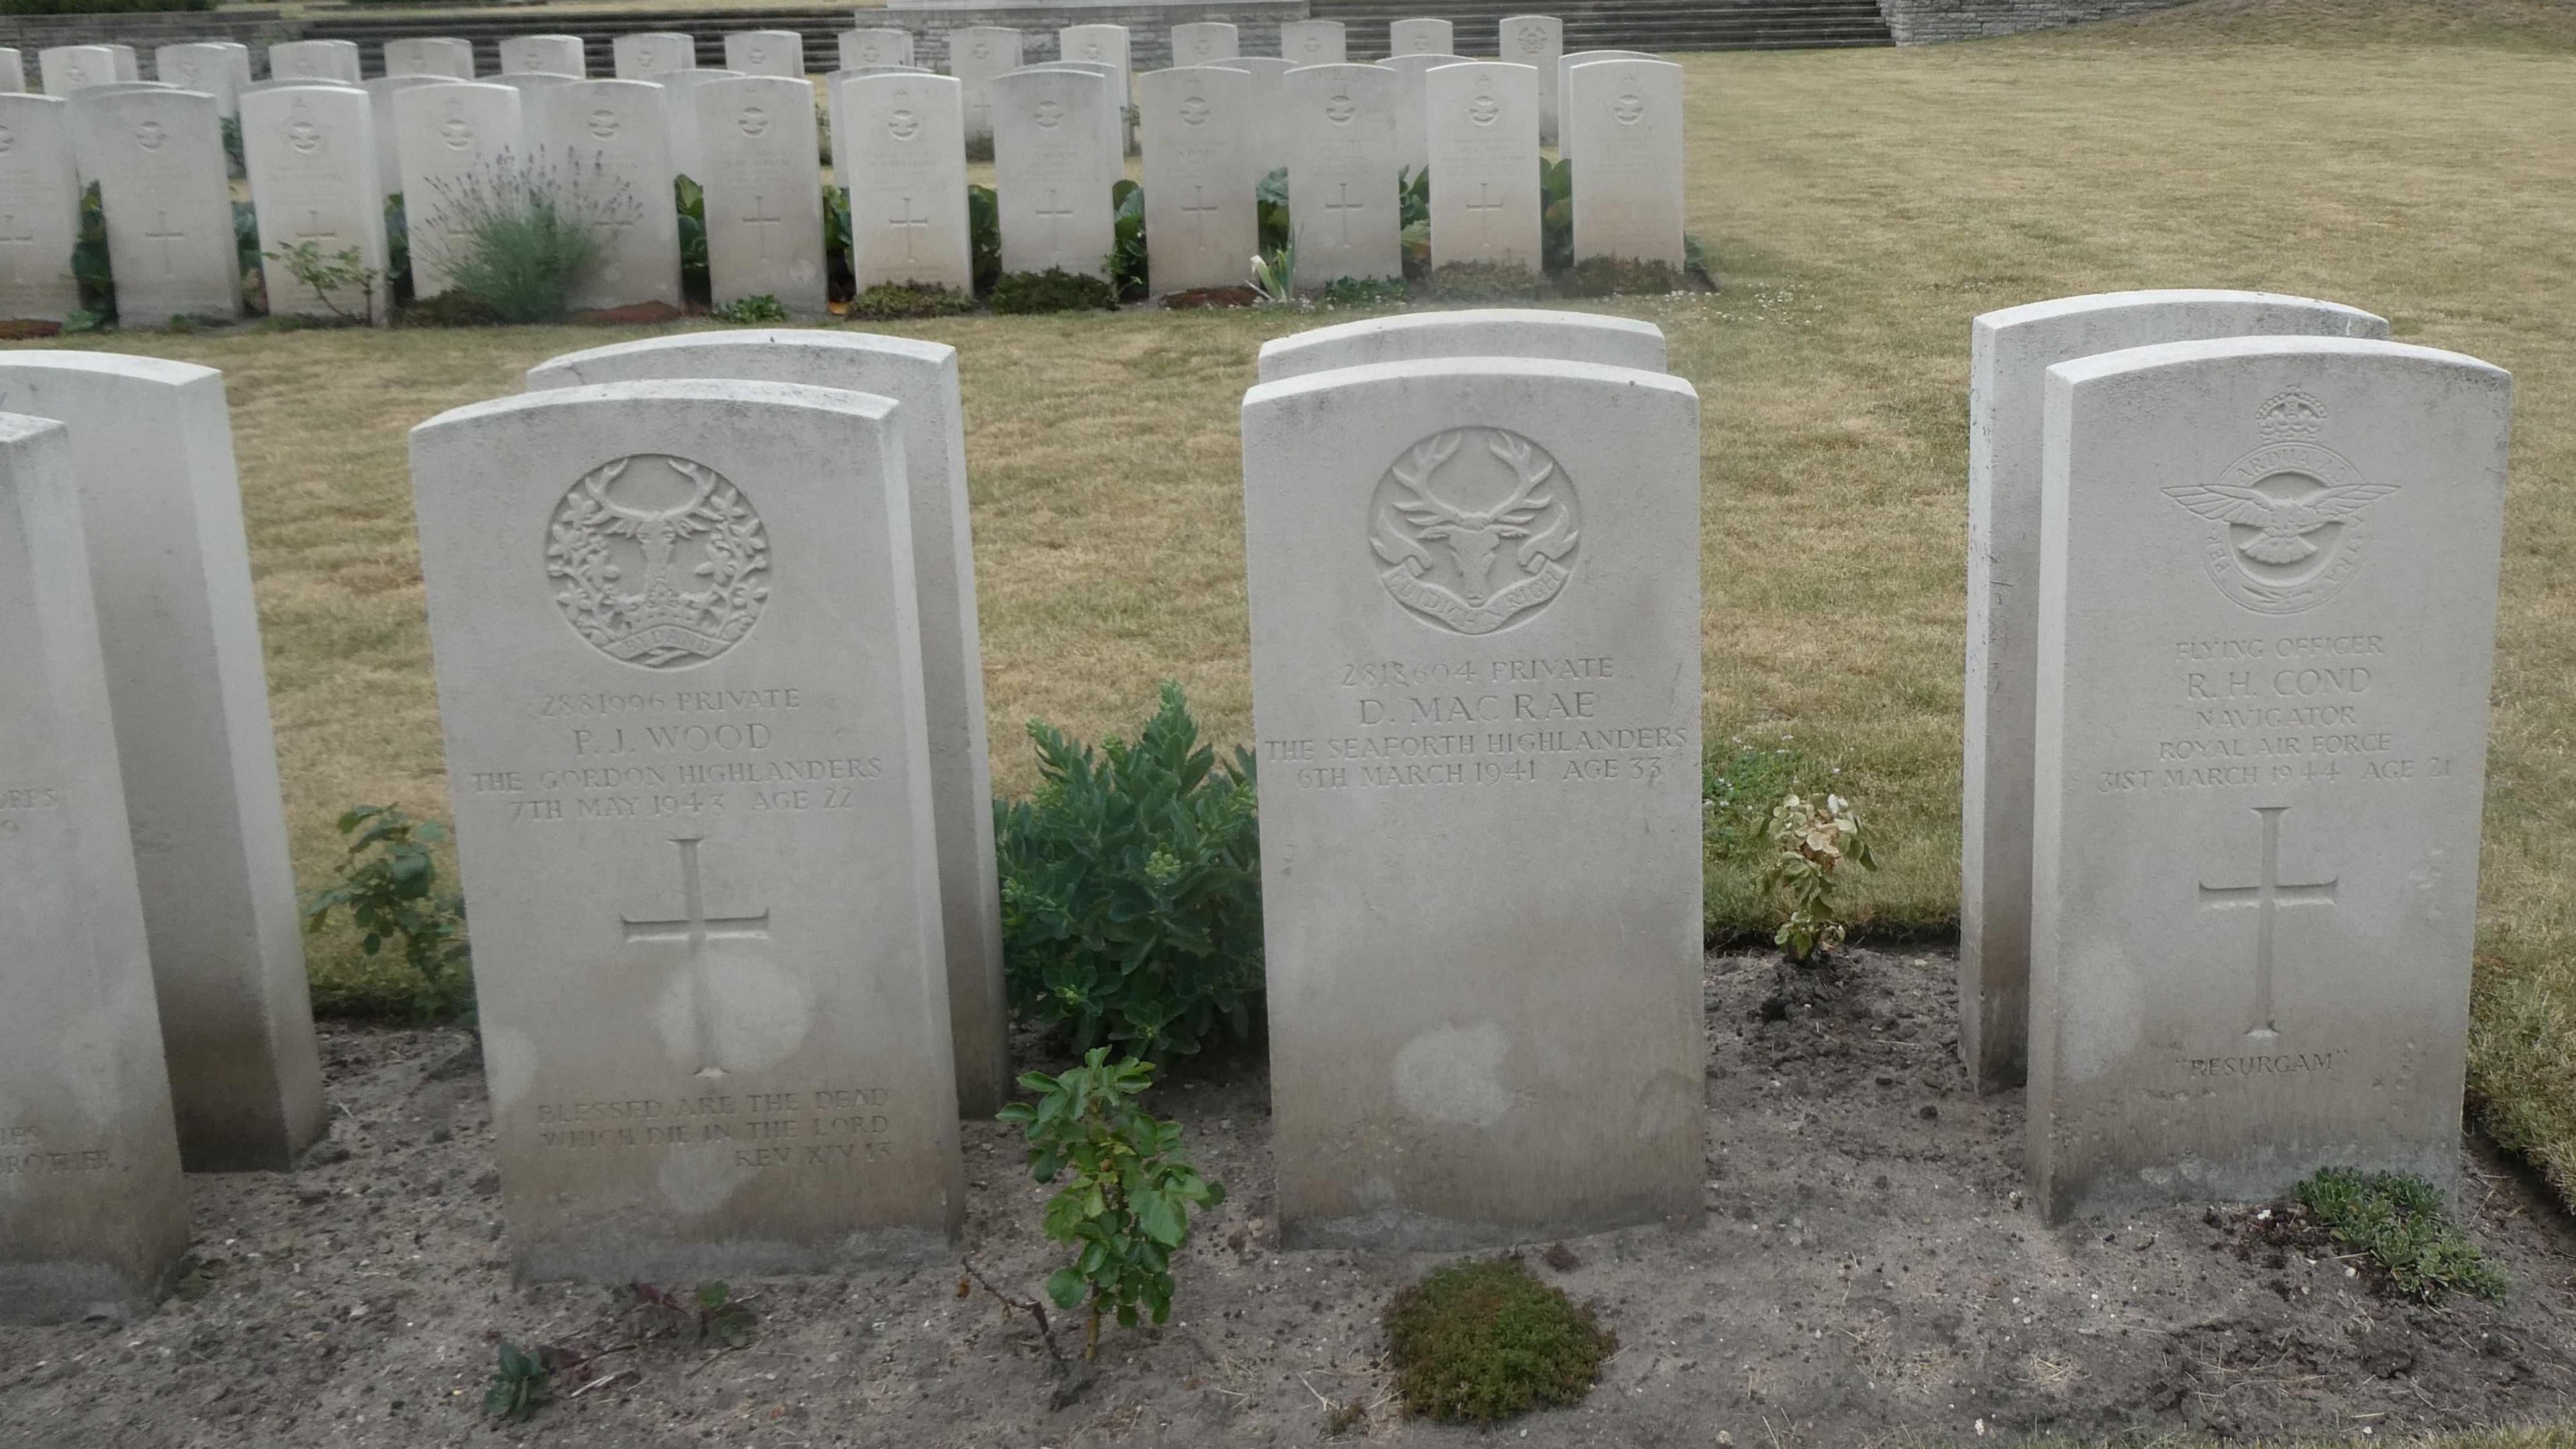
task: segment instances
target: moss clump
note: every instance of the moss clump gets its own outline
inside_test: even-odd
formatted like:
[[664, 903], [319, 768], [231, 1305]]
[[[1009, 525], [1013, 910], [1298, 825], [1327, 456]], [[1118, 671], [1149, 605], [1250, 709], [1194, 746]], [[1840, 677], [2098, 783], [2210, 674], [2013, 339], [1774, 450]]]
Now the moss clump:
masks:
[[1051, 268], [1043, 272], [1008, 273], [999, 278], [989, 298], [993, 312], [1004, 314], [1029, 314], [1084, 310], [1115, 310], [1116, 294], [1110, 282], [1096, 275], [1068, 273], [1060, 268]]
[[2436, 1302], [2453, 1290], [2502, 1301], [2507, 1282], [2450, 1220], [2442, 1195], [2422, 1179], [2399, 1174], [2362, 1172], [2351, 1168], [2328, 1168], [2299, 1183], [2293, 1191], [2299, 1203], [2334, 1241], [2362, 1252], [2385, 1273], [2393, 1290], [2426, 1303]]
[[1384, 1318], [1406, 1412], [1449, 1421], [1490, 1422], [1540, 1408], [1575, 1404], [1586, 1396], [1617, 1339], [1599, 1327], [1590, 1309], [1573, 1304], [1562, 1291], [1537, 1281], [1517, 1258], [1447, 1265], [1397, 1294]]
[[976, 300], [969, 294], [944, 287], [903, 283], [877, 285], [858, 292], [847, 305], [845, 316], [852, 321], [914, 320], [966, 314], [976, 310]]

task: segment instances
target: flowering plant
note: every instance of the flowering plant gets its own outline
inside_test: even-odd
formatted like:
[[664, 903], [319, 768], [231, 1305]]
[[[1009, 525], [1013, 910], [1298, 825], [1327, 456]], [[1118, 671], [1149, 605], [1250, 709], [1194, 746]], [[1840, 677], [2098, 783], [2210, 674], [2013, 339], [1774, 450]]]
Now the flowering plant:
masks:
[[1831, 793], [1818, 802], [1793, 793], [1783, 798], [1771, 813], [1769, 834], [1776, 853], [1764, 876], [1765, 889], [1784, 896], [1789, 912], [1773, 938], [1792, 962], [1805, 964], [1842, 946], [1847, 935], [1833, 900], [1839, 868], [1847, 861], [1864, 869], [1876, 869], [1868, 839], [1846, 799]]

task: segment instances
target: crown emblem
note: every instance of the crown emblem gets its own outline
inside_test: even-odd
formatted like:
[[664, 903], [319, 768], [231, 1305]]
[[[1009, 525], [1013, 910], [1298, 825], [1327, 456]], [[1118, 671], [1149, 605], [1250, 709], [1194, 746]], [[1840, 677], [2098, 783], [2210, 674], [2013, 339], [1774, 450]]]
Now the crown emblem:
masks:
[[2258, 427], [2264, 437], [2275, 441], [2312, 439], [2319, 435], [2326, 417], [2324, 405], [2312, 395], [2298, 388], [2290, 388], [2268, 399], [2257, 414]]

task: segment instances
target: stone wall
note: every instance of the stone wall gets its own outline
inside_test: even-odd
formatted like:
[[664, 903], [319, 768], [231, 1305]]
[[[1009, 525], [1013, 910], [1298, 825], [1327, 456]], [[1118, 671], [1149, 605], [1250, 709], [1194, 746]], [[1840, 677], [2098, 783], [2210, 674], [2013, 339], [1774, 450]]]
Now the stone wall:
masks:
[[264, 75], [264, 51], [267, 44], [296, 38], [301, 28], [284, 21], [276, 9], [227, 9], [219, 11], [0, 16], [0, 45], [21, 49], [31, 90], [36, 84], [37, 51], [59, 45], [124, 43], [139, 51], [145, 76], [151, 76], [152, 54], [160, 45], [203, 40], [232, 40], [252, 47]]
[[989, 4], [908, 6], [868, 12], [869, 23], [901, 27], [913, 33], [918, 64], [945, 72], [948, 32], [976, 26], [1015, 28], [1024, 32], [1024, 62], [1057, 59], [1056, 31], [1072, 24], [1113, 24], [1130, 28], [1131, 69], [1139, 73], [1171, 65], [1169, 31], [1174, 24], [1219, 20], [1237, 25], [1241, 55], [1278, 55], [1278, 25], [1309, 16], [1309, 0], [1246, 0], [1242, 3], [1167, 3], [1088, 4], [1073, 10], [1050, 4], [999, 6]]
[[2167, 8], [2183, 0], [1879, 0], [1880, 9], [1898, 45], [1908, 45], [1983, 38], [2113, 18]]

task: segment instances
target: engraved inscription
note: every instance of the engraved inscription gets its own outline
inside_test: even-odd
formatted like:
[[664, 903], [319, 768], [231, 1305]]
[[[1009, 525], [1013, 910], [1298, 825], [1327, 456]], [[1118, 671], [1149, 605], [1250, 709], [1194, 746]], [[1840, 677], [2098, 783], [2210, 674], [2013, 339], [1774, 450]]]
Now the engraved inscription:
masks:
[[2348, 1053], [2339, 1050], [2316, 1052], [2185, 1059], [2182, 1064], [2188, 1077], [2252, 1079], [2257, 1077], [2298, 1075], [2332, 1071]]
[[768, 547], [760, 518], [735, 486], [706, 465], [664, 455], [635, 455], [603, 464], [574, 484], [553, 517], [546, 550], [547, 576], [560, 582], [557, 603], [570, 626], [609, 657], [650, 669], [687, 667], [721, 655], [747, 635], [766, 606]]
[[60, 1148], [45, 1146], [37, 1129], [23, 1125], [0, 1125], [0, 1178], [54, 1176], [106, 1171], [110, 1164], [110, 1153], [103, 1149]]
[[1263, 739], [1258, 752], [1267, 778], [1290, 780], [1297, 789], [1402, 788], [1431, 786], [1659, 782], [1692, 747], [1689, 727], [1627, 712], [1617, 699], [1622, 681], [1612, 657], [1469, 658], [1351, 663], [1341, 673], [1349, 729], [1325, 738]]
[[2151, 760], [2143, 756], [2094, 772], [2092, 789], [2104, 794], [2290, 784], [2332, 785], [2440, 779], [2454, 774], [2455, 758], [2415, 753], [2417, 746], [2385, 725], [2386, 713], [2377, 707], [2392, 680], [2386, 635], [2348, 634], [2185, 639], [2173, 645], [2172, 697], [2180, 707], [2159, 733]]
[[735, 1167], [757, 1169], [843, 1166], [890, 1157], [898, 1112], [893, 1093], [884, 1088], [842, 1087], [805, 1091], [711, 1092], [689, 1097], [543, 1103], [535, 1108], [534, 1124], [539, 1145], [553, 1151], [590, 1151], [732, 1143]]
[[22, 832], [26, 818], [38, 813], [59, 810], [64, 802], [62, 791], [57, 787], [21, 785], [17, 786], [0, 786], [0, 843], [17, 838]]
[[1473, 427], [1440, 433], [1413, 446], [1383, 476], [1372, 500], [1369, 546], [1384, 567], [1379, 576], [1395, 600], [1426, 622], [1466, 635], [1489, 634], [1541, 609], [1562, 592], [1577, 562], [1579, 523], [1574, 487], [1554, 458], [1530, 440], [1505, 430]]

